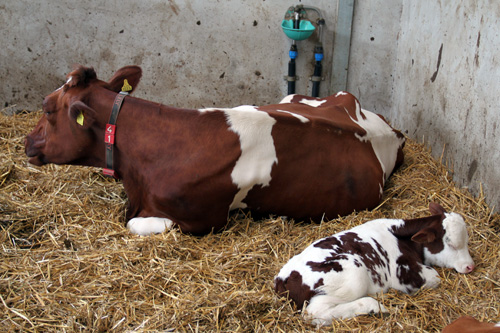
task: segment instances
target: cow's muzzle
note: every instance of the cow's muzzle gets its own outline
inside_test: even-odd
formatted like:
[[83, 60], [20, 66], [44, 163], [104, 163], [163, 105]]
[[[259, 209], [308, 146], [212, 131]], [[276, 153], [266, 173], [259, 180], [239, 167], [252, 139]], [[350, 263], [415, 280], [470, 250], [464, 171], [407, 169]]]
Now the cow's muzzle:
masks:
[[35, 140], [29, 135], [28, 135], [25, 140], [25, 152], [28, 157], [29, 157], [28, 162], [34, 165], [39, 166], [46, 164], [43, 160], [43, 156], [41, 152], [41, 147], [43, 147], [46, 141], [42, 140]]

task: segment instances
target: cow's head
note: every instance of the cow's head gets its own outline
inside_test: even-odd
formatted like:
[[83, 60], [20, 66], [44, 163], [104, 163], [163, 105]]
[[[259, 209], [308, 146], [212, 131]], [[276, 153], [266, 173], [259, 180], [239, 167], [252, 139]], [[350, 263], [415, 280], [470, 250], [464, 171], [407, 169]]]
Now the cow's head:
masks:
[[79, 66], [68, 75], [66, 83], [46, 97], [43, 102], [43, 115], [34, 129], [25, 139], [25, 150], [30, 163], [39, 166], [49, 163], [62, 164], [97, 165], [100, 155], [96, 155], [96, 150], [103, 150], [103, 130], [111, 109], [107, 112], [99, 112], [97, 107], [99, 98], [105, 93], [121, 91], [125, 78], [134, 90], [137, 86], [142, 74], [140, 67], [134, 66], [129, 66], [119, 69], [107, 83], [98, 79], [93, 68]]
[[421, 230], [412, 237], [413, 241], [424, 244], [424, 255], [426, 264], [444, 267], [453, 268], [460, 273], [470, 273], [475, 267], [474, 262], [470, 255], [468, 247], [468, 235], [465, 222], [462, 216], [456, 213], [447, 213], [439, 204], [431, 203], [429, 209], [436, 216], [440, 216], [439, 222], [427, 228]]

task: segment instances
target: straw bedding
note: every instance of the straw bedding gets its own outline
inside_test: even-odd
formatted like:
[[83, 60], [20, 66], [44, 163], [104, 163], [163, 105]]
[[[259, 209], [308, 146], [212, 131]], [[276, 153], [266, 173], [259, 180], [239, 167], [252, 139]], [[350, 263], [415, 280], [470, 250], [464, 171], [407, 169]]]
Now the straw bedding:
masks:
[[[333, 329], [339, 332], [436, 332], [461, 315], [468, 314], [484, 321], [500, 321], [500, 217], [487, 206], [482, 195], [476, 198], [465, 190], [456, 187], [446, 166], [432, 158], [429, 151], [421, 145], [409, 140], [405, 149], [406, 160], [403, 166], [389, 181], [382, 204], [372, 212], [364, 211], [319, 224], [296, 222], [279, 217], [255, 221], [244, 212], [232, 215], [225, 231], [203, 237], [194, 237], [175, 230], [148, 237], [141, 237], [130, 234], [125, 227], [126, 196], [120, 183], [103, 177], [99, 169], [50, 165], [39, 168], [29, 165], [24, 154], [24, 139], [41, 114], [36, 112], [10, 116], [0, 116], [0, 331], [48, 332], [55, 331], [201, 331], [251, 331], [264, 332], [317, 331], [316, 327], [307, 324], [289, 302], [276, 296], [273, 290], [273, 278], [288, 259], [301, 251], [314, 240], [354, 226], [374, 218], [411, 218], [427, 215], [429, 201], [436, 201], [446, 208], [463, 214], [468, 225], [471, 253], [478, 267], [472, 274], [462, 275], [450, 269], [437, 268], [443, 282], [435, 290], [422, 290], [413, 295], [393, 291], [376, 297], [390, 310], [390, 314], [383, 317], [362, 316], [349, 320], [333, 322]], [[332, 331], [331, 326], [319, 330]]]

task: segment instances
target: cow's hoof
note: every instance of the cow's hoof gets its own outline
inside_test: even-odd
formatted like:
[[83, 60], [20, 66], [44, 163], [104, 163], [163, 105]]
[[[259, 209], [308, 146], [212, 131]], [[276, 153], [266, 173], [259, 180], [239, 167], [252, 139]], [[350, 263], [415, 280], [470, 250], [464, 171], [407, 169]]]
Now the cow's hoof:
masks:
[[170, 220], [165, 218], [151, 217], [142, 218], [144, 217], [138, 217], [132, 219], [127, 222], [127, 227], [133, 234], [142, 235], [148, 235], [152, 234], [161, 233], [168, 229], [172, 228], [173, 222]]

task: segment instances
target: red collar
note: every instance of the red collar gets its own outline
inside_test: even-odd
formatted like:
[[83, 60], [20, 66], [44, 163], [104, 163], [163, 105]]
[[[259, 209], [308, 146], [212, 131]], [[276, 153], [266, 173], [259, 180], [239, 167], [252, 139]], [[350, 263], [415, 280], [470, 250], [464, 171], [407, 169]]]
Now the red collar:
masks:
[[112, 110], [109, 121], [105, 129], [105, 135], [104, 140], [106, 148], [106, 168], [103, 169], [103, 174], [107, 176], [113, 177], [116, 179], [120, 178], [116, 172], [113, 168], [113, 148], [115, 141], [116, 124], [116, 120], [120, 111], [124, 98], [130, 93], [122, 91], [116, 96], [114, 101]]

